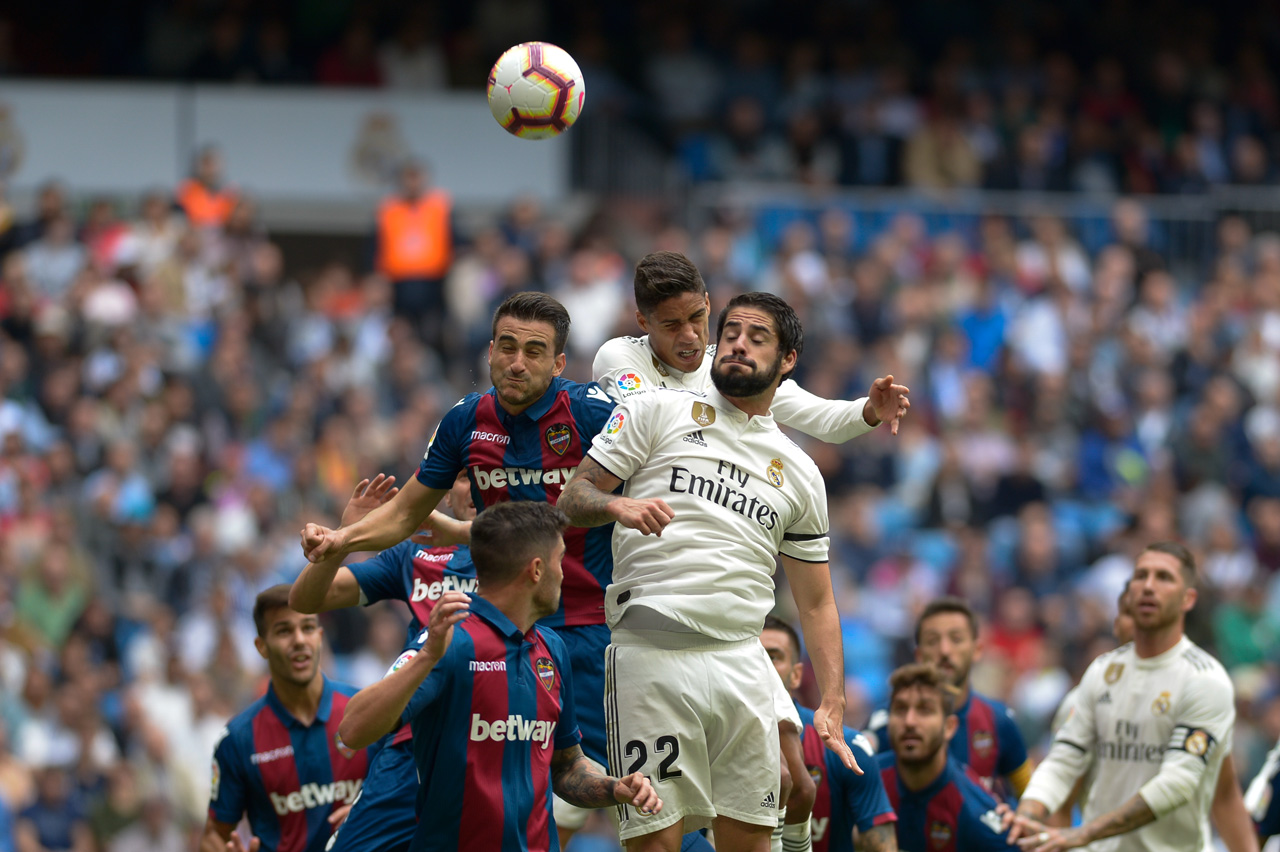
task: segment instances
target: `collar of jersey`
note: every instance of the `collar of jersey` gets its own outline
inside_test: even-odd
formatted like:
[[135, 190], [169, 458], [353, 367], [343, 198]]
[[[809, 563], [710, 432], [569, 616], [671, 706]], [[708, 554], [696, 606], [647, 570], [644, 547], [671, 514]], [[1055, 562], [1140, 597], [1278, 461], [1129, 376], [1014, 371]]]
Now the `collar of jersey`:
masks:
[[[948, 753], [948, 758], [942, 771], [935, 780], [925, 787], [917, 791], [911, 791], [902, 780], [899, 772], [897, 781], [908, 794], [926, 800], [930, 799], [945, 786], [953, 780], [953, 773], [957, 764]], [[945, 750], [949, 747], [945, 744], [941, 747]], [[895, 767], [897, 761], [895, 757]], [[887, 728], [885, 734], [887, 737]]]
[[1139, 657], [1134, 649], [1133, 656], [1135, 661], [1135, 665], [1140, 668], [1153, 668], [1162, 666], [1175, 656], [1185, 650], [1190, 641], [1185, 633], [1174, 646], [1167, 651], [1153, 657], [1145, 658]]
[[[467, 593], [471, 599], [470, 610], [472, 615], [478, 616], [493, 626], [499, 632], [514, 643], [523, 643], [527, 637], [505, 614], [494, 605], [474, 592]], [[533, 632], [532, 627], [529, 634]]]
[[[273, 684], [269, 684], [266, 699], [269, 704], [282, 722], [289, 726], [307, 728], [283, 704], [278, 697]], [[322, 677], [324, 685], [315, 721], [321, 724], [327, 723], [331, 712], [333, 696], [333, 689], [331, 681], [322, 672]]]
[[759, 425], [764, 426], [774, 423], [772, 413], [750, 417], [725, 397], [712, 385], [706, 388], [705, 393], [708, 400], [716, 409], [725, 413], [740, 423], [748, 420], [755, 421], [760, 421]]
[[490, 389], [489, 394], [495, 397], [495, 404], [499, 413], [505, 421], [511, 418], [525, 416], [534, 421], [539, 420], [549, 412], [555, 401], [561, 384], [564, 380], [559, 377], [553, 377], [550, 385], [545, 393], [534, 403], [518, 415], [511, 415], [502, 405], [497, 396], [496, 386]]

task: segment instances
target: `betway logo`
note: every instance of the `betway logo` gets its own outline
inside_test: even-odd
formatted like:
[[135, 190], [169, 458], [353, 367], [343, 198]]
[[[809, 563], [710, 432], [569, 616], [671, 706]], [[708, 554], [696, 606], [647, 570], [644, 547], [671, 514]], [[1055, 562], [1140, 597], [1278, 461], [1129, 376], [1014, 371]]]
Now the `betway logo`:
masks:
[[491, 471], [485, 471], [478, 467], [471, 467], [475, 482], [481, 490], [524, 485], [566, 485], [576, 472], [577, 467], [542, 469], [533, 469], [512, 467], [495, 469]]
[[283, 795], [274, 792], [270, 793], [270, 800], [277, 814], [281, 816], [323, 806], [329, 806], [336, 803], [352, 804], [362, 788], [363, 779], [337, 781], [327, 784], [308, 783], [302, 786], [300, 790]]
[[477, 441], [490, 442], [502, 445], [507, 445], [510, 441], [510, 435], [480, 431], [473, 431], [471, 434], [471, 441]]
[[509, 715], [506, 720], [497, 720], [490, 723], [482, 719], [479, 714], [473, 714], [470, 736], [471, 741], [529, 741], [542, 744], [543, 750], [549, 746], [552, 734], [556, 726], [555, 722], [536, 720], [526, 720], [520, 715]]
[[830, 819], [829, 817], [813, 817], [811, 821], [811, 836], [813, 843], [820, 843], [824, 838], [828, 828]]
[[463, 578], [451, 576], [445, 576], [442, 581], [437, 581], [429, 584], [415, 576], [411, 602], [419, 602], [426, 599], [438, 600], [444, 592], [455, 590], [467, 593], [473, 592], [477, 587], [477, 580], [473, 578]]

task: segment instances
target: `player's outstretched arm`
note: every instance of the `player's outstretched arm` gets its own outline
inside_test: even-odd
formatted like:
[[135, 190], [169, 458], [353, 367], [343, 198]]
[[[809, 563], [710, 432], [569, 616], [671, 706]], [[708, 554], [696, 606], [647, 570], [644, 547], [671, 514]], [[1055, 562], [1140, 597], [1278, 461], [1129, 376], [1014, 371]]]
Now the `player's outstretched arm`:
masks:
[[339, 727], [339, 736], [348, 747], [359, 749], [370, 745], [398, 725], [415, 692], [446, 652], [451, 642], [454, 626], [468, 615], [470, 599], [464, 592], [452, 590], [443, 594], [431, 614], [426, 639], [421, 649], [408, 662], [379, 681], [359, 691], [348, 703]]
[[783, 554], [781, 560], [797, 606], [806, 647], [813, 666], [822, 700], [814, 715], [814, 728], [827, 746], [840, 757], [845, 766], [859, 774], [863, 774], [844, 738], [843, 719], [845, 708], [844, 659], [838, 612], [831, 583], [828, 563], [805, 562]]
[[859, 832], [856, 846], [857, 852], [898, 852], [896, 829], [896, 823], [892, 822], [871, 827], [865, 831]]
[[[1016, 842], [1020, 849], [1030, 852], [1059, 852], [1085, 846], [1097, 840], [1133, 831], [1156, 820], [1156, 815], [1140, 795], [1135, 794], [1121, 806], [1098, 817], [1086, 824], [1073, 828], [1053, 828], [1046, 825], [1043, 820], [1024, 815], [1021, 803], [1008, 838], [1009, 842]], [[1040, 812], [1047, 818], [1047, 808], [1040, 804]]]
[[210, 817], [208, 818], [200, 839], [199, 852], [225, 852], [228, 841], [234, 836], [235, 824], [218, 821]]
[[615, 522], [645, 534], [659, 535], [675, 515], [664, 501], [657, 499], [637, 500], [612, 493], [622, 484], [622, 480], [612, 474], [588, 455], [580, 464], [576, 473], [562, 492], [557, 505], [568, 517], [571, 524], [580, 527], [595, 527]]
[[553, 791], [566, 801], [581, 808], [602, 808], [620, 804], [632, 805], [645, 814], [655, 814], [661, 810], [662, 803], [647, 777], [639, 771], [620, 779], [600, 773], [577, 745], [554, 751], [551, 767]]
[[301, 535], [303, 551], [309, 561], [318, 562], [326, 558], [343, 557], [353, 552], [384, 550], [411, 536], [434, 510], [448, 490], [424, 487], [415, 476], [392, 499], [374, 509], [354, 524], [334, 530], [317, 524], [307, 524]]
[[1259, 852], [1259, 838], [1253, 821], [1246, 807], [1242, 791], [1231, 754], [1227, 753], [1223, 760], [1210, 813], [1212, 821], [1228, 852]]
[[[360, 589], [354, 574], [342, 564], [343, 556], [337, 555], [317, 562], [308, 562], [290, 589], [289, 606], [296, 611], [311, 614], [354, 606], [359, 603]], [[379, 506], [393, 498], [399, 489], [394, 486], [395, 477], [379, 473], [373, 480], [363, 479], [356, 486], [341, 516], [341, 525], [345, 527], [357, 522]]]

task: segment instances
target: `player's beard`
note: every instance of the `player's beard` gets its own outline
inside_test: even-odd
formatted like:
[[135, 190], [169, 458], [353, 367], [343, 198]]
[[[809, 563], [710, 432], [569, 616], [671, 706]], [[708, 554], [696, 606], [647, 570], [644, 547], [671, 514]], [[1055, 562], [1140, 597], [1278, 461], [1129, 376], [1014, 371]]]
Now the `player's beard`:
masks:
[[898, 761], [909, 767], [925, 766], [932, 762], [940, 749], [946, 748], [946, 740], [945, 729], [938, 731], [935, 736], [931, 736], [924, 732], [918, 732], [922, 739], [922, 745], [917, 755], [908, 757], [902, 751], [895, 747], [895, 753]]
[[728, 398], [743, 399], [758, 396], [771, 386], [779, 374], [783, 358], [779, 356], [767, 370], [761, 371], [758, 367], [750, 373], [745, 373], [725, 370], [723, 362], [719, 360], [712, 365], [711, 376], [713, 384], [719, 393]]
[[523, 407], [531, 404], [543, 395], [547, 391], [547, 386], [539, 387], [534, 386], [532, 376], [526, 372], [522, 380], [522, 384], [511, 386], [506, 383], [508, 376], [507, 371], [500, 369], [491, 369], [491, 382], [497, 390], [499, 396], [502, 401], [513, 407]]

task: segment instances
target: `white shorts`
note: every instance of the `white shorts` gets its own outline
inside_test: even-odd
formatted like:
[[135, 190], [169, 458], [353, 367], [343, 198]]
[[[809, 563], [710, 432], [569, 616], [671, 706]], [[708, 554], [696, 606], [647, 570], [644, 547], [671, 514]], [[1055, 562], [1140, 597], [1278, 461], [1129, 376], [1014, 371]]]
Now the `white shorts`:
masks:
[[685, 833], [710, 826], [717, 815], [760, 826], [775, 826], [778, 815], [780, 753], [773, 685], [781, 682], [758, 638], [725, 644], [697, 634], [675, 634], [615, 629], [606, 657], [605, 711], [611, 773], [620, 777], [643, 770], [664, 802], [661, 813], [649, 817], [628, 806], [617, 807], [622, 841], [658, 831], [683, 819]]
[[780, 677], [776, 677], [776, 669], [773, 683], [773, 698], [775, 714], [778, 722], [790, 722], [794, 727], [795, 733], [800, 734], [804, 729], [795, 705]]

